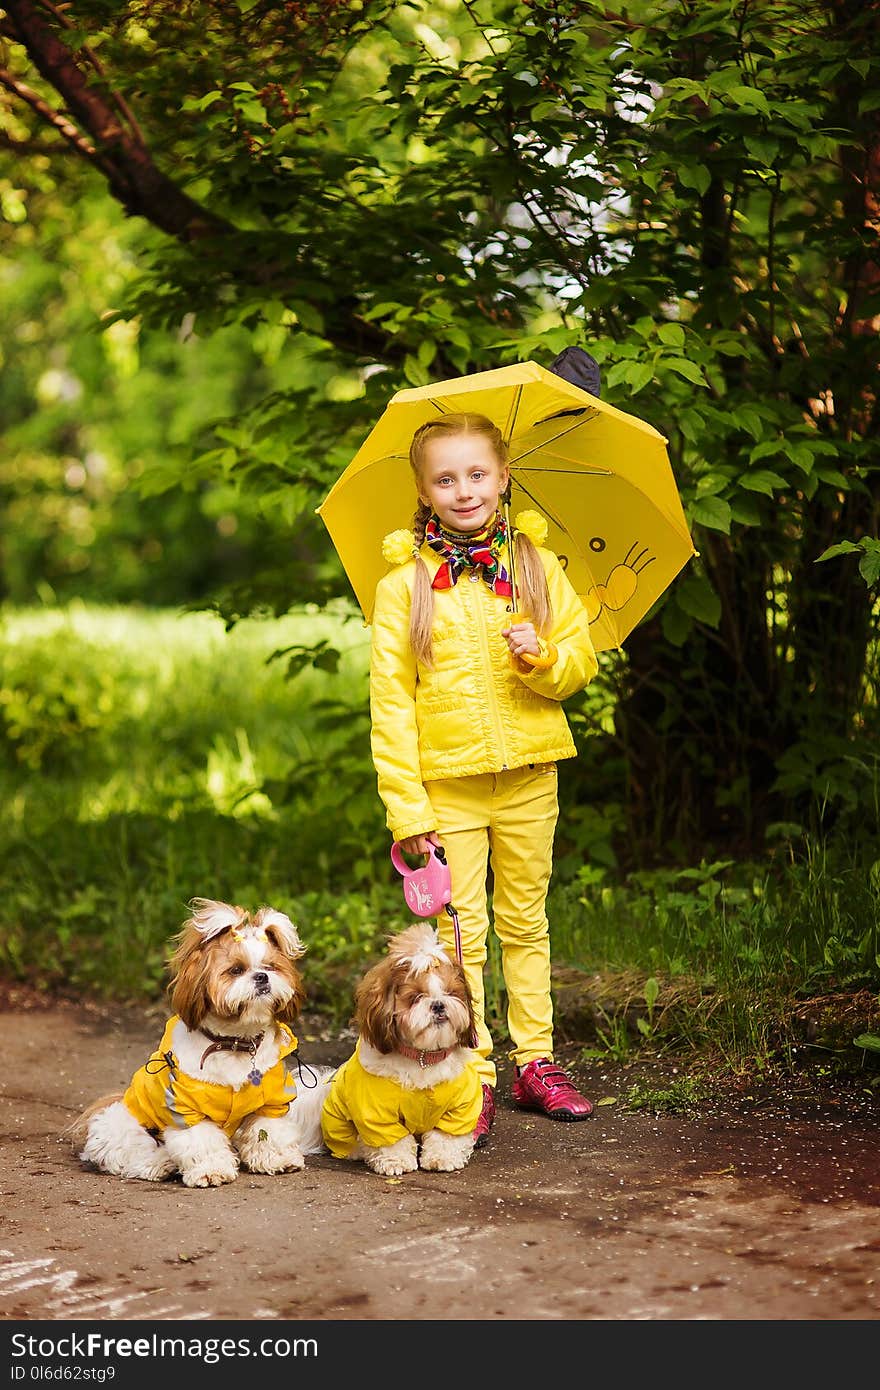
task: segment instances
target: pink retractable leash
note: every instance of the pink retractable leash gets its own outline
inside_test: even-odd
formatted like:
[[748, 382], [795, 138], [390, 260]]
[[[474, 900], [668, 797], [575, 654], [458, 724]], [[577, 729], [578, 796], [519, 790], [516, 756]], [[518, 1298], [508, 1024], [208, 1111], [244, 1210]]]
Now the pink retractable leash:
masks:
[[[456, 958], [462, 964], [462, 955], [460, 926], [457, 912], [452, 902], [452, 886], [451, 873], [442, 847], [436, 846], [429, 851], [426, 864], [411, 869], [404, 859], [399, 846], [395, 841], [391, 850], [391, 861], [403, 879], [404, 895], [408, 906], [415, 915], [422, 917], [437, 916], [443, 907], [452, 919], [454, 934]], [[471, 1045], [476, 1046], [477, 1040], [475, 1032], [471, 1040]]]

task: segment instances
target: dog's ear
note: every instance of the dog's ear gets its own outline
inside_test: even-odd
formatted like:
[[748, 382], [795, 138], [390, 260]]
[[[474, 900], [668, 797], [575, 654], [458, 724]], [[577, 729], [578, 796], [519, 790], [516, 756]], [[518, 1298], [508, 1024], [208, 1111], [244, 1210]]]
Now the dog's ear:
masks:
[[176, 947], [169, 961], [171, 979], [167, 990], [173, 1012], [179, 1016], [188, 1028], [196, 1030], [209, 1012], [208, 983], [208, 968], [205, 938], [194, 923], [187, 923], [178, 935]]
[[190, 903], [191, 916], [182, 928], [182, 936], [188, 928], [193, 928], [205, 942], [210, 940], [225, 930], [238, 926], [249, 917], [244, 908], [228, 904], [224, 902], [196, 897]]
[[292, 959], [297, 959], [305, 954], [306, 948], [302, 941], [294, 924], [286, 914], [272, 907], [264, 906], [259, 909], [253, 920], [254, 929], [263, 929], [269, 937], [275, 937], [275, 944]]
[[355, 1025], [363, 1038], [380, 1053], [387, 1054], [394, 1051], [399, 1041], [394, 1008], [395, 983], [393, 970], [388, 960], [383, 960], [368, 970], [355, 990]]
[[297, 1021], [306, 1001], [306, 993], [301, 974], [291, 959], [287, 964], [286, 977], [293, 987], [293, 993], [285, 1006], [276, 1015], [277, 1020], [292, 1026]]

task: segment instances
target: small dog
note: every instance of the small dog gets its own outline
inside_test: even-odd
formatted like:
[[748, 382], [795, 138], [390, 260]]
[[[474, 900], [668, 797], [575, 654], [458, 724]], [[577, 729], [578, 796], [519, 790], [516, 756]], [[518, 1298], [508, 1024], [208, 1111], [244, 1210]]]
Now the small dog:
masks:
[[156, 1051], [135, 1074], [125, 1092], [97, 1099], [64, 1131], [84, 1161], [120, 1177], [159, 1181], [177, 1172], [188, 1187], [211, 1187], [234, 1181], [241, 1165], [255, 1173], [273, 1174], [304, 1167], [304, 1153], [323, 1153], [319, 1111], [331, 1069], [321, 1069], [311, 1090], [297, 1094], [296, 1040], [289, 1025], [295, 1023], [305, 998], [298, 962], [305, 949], [290, 918], [270, 907], [261, 907], [252, 918], [244, 908], [198, 897], [189, 904], [192, 914], [175, 938], [168, 991], [173, 1012]]
[[419, 922], [391, 938], [387, 956], [367, 972], [356, 989], [354, 1022], [360, 1034], [355, 1052], [332, 1076], [321, 1114], [323, 1139], [334, 1157], [361, 1160], [377, 1175], [397, 1175], [416, 1170], [452, 1171], [464, 1168], [474, 1148], [473, 1132], [482, 1107], [482, 1086], [469, 1043], [474, 1025], [472, 1002], [462, 966], [445, 952], [432, 925]]

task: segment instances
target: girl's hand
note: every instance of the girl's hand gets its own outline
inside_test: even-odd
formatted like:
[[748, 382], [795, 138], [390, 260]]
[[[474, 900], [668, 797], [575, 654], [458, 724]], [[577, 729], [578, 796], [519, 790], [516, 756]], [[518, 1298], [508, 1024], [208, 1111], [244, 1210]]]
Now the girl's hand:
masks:
[[502, 635], [507, 641], [511, 654], [517, 657], [527, 654], [535, 656], [540, 656], [540, 646], [534, 626], [531, 622], [525, 621], [516, 623], [502, 630]]
[[418, 856], [424, 854], [430, 854], [432, 847], [441, 847], [441, 840], [436, 832], [430, 832], [426, 834], [408, 837], [399, 841], [398, 843], [402, 852], [412, 856]]

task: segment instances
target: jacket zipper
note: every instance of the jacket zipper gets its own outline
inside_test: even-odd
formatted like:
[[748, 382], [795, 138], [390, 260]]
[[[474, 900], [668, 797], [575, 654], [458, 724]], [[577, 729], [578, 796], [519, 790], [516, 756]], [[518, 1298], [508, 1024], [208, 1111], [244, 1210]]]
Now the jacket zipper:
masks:
[[489, 643], [485, 601], [480, 593], [475, 592], [472, 597], [476, 609], [478, 636], [486, 676], [487, 700], [502, 759], [502, 770], [507, 770], [508, 752], [506, 746], [503, 726], [500, 715], [500, 705], [495, 685], [491, 651]]

